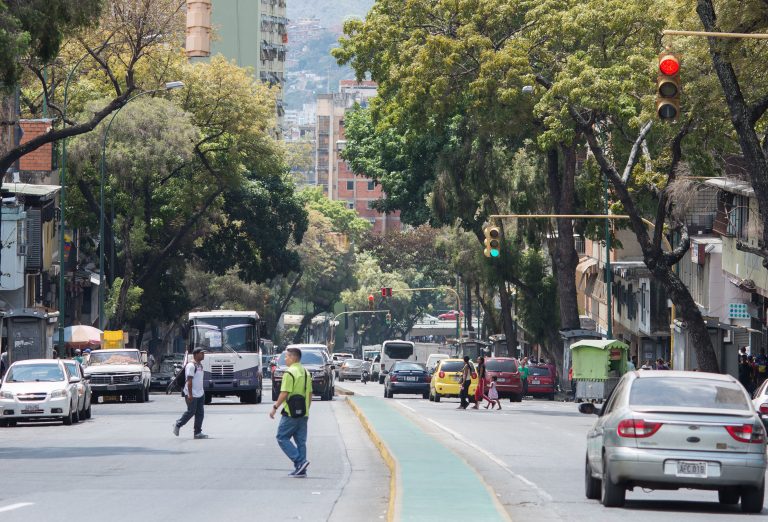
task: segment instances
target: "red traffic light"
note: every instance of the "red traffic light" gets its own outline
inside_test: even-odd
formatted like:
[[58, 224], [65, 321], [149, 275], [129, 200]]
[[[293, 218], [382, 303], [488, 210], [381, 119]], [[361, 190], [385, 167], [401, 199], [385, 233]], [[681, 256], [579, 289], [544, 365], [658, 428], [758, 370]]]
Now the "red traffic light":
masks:
[[381, 290], [381, 296], [384, 297], [392, 297], [392, 288], [386, 287], [382, 287]]
[[673, 76], [679, 73], [680, 67], [679, 59], [675, 56], [670, 54], [665, 54], [660, 57], [659, 62], [659, 71], [663, 74], [669, 76]]
[[373, 303], [375, 298], [374, 297], [372, 294], [368, 296], [368, 299], [369, 303]]

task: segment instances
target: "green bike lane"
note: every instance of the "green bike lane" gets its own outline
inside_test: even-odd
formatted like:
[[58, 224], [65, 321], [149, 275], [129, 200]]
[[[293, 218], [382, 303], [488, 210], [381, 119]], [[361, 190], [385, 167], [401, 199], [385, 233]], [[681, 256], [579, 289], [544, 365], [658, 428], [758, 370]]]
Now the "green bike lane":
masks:
[[377, 445], [383, 445], [394, 464], [394, 487], [390, 494], [394, 496], [389, 515], [390, 520], [412, 521], [461, 520], [506, 521], [510, 519], [484, 481], [468, 463], [431, 435], [425, 432], [393, 404], [373, 397], [355, 396], [348, 399], [369, 430]]

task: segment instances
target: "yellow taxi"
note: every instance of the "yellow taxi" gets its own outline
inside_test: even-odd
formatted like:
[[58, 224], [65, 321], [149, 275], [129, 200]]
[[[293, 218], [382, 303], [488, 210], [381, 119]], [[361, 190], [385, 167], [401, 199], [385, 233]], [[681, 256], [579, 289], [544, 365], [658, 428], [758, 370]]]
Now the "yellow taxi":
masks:
[[[429, 401], [439, 402], [442, 397], [458, 397], [460, 392], [460, 381], [464, 364], [463, 359], [443, 359], [438, 364], [434, 371], [430, 384]], [[473, 363], [470, 360], [471, 374], [471, 383], [469, 389], [469, 397], [473, 398], [478, 384], [478, 377]]]

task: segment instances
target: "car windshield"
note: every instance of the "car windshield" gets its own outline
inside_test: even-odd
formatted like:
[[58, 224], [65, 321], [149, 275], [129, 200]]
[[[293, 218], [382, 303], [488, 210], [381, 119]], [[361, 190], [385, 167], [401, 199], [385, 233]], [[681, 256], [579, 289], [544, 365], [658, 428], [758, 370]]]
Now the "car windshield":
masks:
[[671, 407], [717, 409], [732, 410], [750, 410], [750, 404], [740, 385], [733, 382], [695, 378], [660, 378], [637, 378], [632, 385], [629, 398], [629, 405], [641, 407], [654, 406]]
[[496, 372], [506, 372], [513, 373], [517, 371], [517, 365], [515, 361], [510, 359], [506, 360], [490, 359], [486, 361], [486, 370]]
[[66, 361], [64, 363], [67, 368], [67, 369], [72, 377], [76, 377], [78, 376], [77, 363], [74, 361]]
[[543, 367], [530, 366], [529, 369], [529, 375], [532, 376], [550, 376], [550, 372], [549, 368]]
[[234, 351], [242, 353], [258, 353], [258, 330], [256, 320], [248, 317], [205, 317], [193, 319], [191, 332], [192, 348], [203, 348], [209, 353], [230, 353]]
[[27, 364], [25, 365], [12, 366], [9, 370], [6, 377], [6, 382], [55, 382], [65, 380], [64, 372], [58, 364]]
[[392, 371], [424, 371], [424, 367], [417, 363], [412, 363], [400, 362], [393, 365]]
[[[325, 362], [324, 357], [318, 352], [307, 351], [303, 351], [300, 363], [303, 365], [311, 364], [309, 365], [323, 365]], [[286, 366], [285, 358], [286, 352], [283, 352], [279, 357], [277, 363], [278, 366]]]
[[413, 346], [409, 343], [387, 343], [384, 348], [384, 351], [387, 357], [391, 359], [406, 359], [413, 355]]
[[172, 362], [162, 362], [159, 368], [159, 372], [162, 373], [174, 373], [175, 371], [175, 364]]
[[363, 361], [361, 360], [352, 359], [348, 359], [343, 363], [348, 367], [352, 367], [354, 368], [362, 366]]
[[464, 361], [444, 361], [440, 367], [440, 371], [449, 372], [461, 372], [464, 366]]
[[107, 351], [92, 352], [88, 361], [89, 366], [102, 365], [126, 365], [141, 364], [139, 352], [135, 351], [129, 351], [105, 350]]

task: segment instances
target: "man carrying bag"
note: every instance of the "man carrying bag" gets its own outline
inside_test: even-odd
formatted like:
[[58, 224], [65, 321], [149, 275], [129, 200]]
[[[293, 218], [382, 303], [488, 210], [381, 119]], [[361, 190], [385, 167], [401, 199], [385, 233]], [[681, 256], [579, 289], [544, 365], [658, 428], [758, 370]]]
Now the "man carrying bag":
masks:
[[276, 438], [280, 447], [286, 455], [294, 463], [294, 469], [290, 476], [300, 478], [306, 477], [306, 471], [310, 463], [306, 458], [306, 444], [308, 429], [308, 418], [312, 395], [312, 378], [300, 363], [301, 357], [301, 350], [294, 348], [287, 348], [285, 357], [288, 368], [282, 379], [280, 394], [269, 415], [273, 419], [280, 406], [284, 404]]

